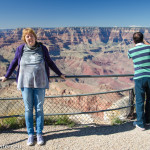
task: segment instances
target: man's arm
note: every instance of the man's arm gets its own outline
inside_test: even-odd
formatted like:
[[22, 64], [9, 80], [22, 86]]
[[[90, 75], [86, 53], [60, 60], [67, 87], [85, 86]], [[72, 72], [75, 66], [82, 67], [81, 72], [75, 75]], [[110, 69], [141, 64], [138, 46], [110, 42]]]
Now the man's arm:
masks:
[[150, 43], [145, 40], [143, 40], [143, 43], [147, 45], [150, 45]]

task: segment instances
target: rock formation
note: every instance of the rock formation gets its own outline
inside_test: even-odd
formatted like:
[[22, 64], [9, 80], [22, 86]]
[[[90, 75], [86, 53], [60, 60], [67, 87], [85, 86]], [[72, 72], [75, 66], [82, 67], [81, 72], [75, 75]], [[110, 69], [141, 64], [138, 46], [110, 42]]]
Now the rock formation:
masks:
[[[132, 40], [133, 33], [139, 31], [143, 33], [147, 41], [150, 41], [150, 28], [140, 28], [128, 27], [124, 28], [112, 27], [114, 28], [106, 27], [66, 27], [62, 28], [34, 28], [37, 35], [39, 41], [46, 45], [49, 51], [51, 57], [55, 62], [60, 70], [67, 75], [101, 75], [124, 74], [133, 74], [134, 71], [132, 61], [128, 59], [127, 54], [128, 49], [134, 46]], [[90, 93], [124, 89], [129, 88], [134, 86], [133, 81], [131, 77], [121, 77], [119, 78], [90, 78], [68, 79], [65, 81], [58, 82], [59, 79], [54, 80], [56, 83], [50, 83], [51, 89], [46, 92], [47, 95], [58, 95]], [[24, 41], [21, 40], [22, 32], [22, 28], [14, 29], [0, 30], [0, 76], [6, 73], [9, 64], [12, 60], [14, 56], [16, 48]], [[74, 102], [75, 106], [72, 106], [72, 109], [77, 109], [78, 106], [84, 105], [81, 111], [96, 111], [103, 108], [105, 109], [110, 108], [112, 104], [116, 103], [116, 100], [123, 99], [126, 94], [121, 97], [117, 93], [114, 100], [113, 98], [111, 102], [110, 101], [106, 101], [106, 97], [101, 99], [104, 105], [102, 106], [95, 103], [99, 98], [95, 96], [87, 102], [82, 103], [81, 98], [78, 98], [75, 103], [71, 98], [67, 103], [62, 100], [62, 103], [67, 106], [71, 106]], [[6, 96], [9, 91], [8, 85], [0, 91], [2, 96]], [[10, 89], [12, 85], [11, 93], [14, 95], [18, 95], [18, 93], [14, 87], [14, 85], [9, 84]], [[52, 71], [50, 75], [55, 75]], [[5, 87], [2, 84], [1, 87]], [[98, 116], [101, 118], [104, 116]]]

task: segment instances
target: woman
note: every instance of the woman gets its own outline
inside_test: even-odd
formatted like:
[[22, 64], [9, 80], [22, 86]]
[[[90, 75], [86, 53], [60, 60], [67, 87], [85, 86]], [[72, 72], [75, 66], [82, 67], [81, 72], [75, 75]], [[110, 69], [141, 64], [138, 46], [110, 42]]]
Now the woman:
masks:
[[27, 142], [27, 145], [33, 145], [34, 143], [34, 134], [33, 115], [33, 106], [35, 106], [36, 118], [36, 125], [37, 143], [40, 145], [44, 144], [44, 140], [42, 136], [42, 132], [44, 124], [44, 117], [43, 108], [45, 93], [45, 89], [49, 89], [49, 67], [58, 75], [62, 78], [65, 79], [65, 77], [59, 70], [50, 57], [47, 48], [41, 43], [37, 42], [37, 37], [34, 31], [30, 28], [27, 28], [23, 30], [22, 39], [25, 43], [19, 46], [16, 51], [15, 56], [9, 67], [7, 72], [5, 76], [0, 78], [3, 82], [7, 80], [15, 69], [18, 64], [17, 76], [16, 74], [17, 88], [21, 90], [25, 107], [25, 117], [28, 135], [29, 135]]

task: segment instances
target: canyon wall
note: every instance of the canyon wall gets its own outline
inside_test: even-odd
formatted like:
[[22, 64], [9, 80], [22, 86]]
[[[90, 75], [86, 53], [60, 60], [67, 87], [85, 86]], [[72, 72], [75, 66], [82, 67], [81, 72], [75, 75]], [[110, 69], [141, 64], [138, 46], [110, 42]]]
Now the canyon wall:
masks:
[[[51, 57], [58, 67], [64, 74], [69, 75], [101, 75], [124, 74], [133, 74], [134, 72], [132, 61], [128, 59], [127, 52], [130, 48], [134, 46], [132, 38], [134, 32], [138, 32], [139, 31], [143, 33], [147, 41], [150, 41], [150, 28], [136, 28], [130, 27], [122, 28], [112, 27], [114, 28], [98, 27], [67, 27], [65, 28], [34, 28], [38, 38], [38, 41], [42, 42], [48, 49]], [[68, 79], [65, 81], [61, 81], [58, 79], [50, 81], [50, 89], [46, 91], [46, 95], [66, 95], [88, 93], [100, 92], [113, 90], [117, 90], [134, 87], [134, 85], [132, 77], [122, 77], [118, 78], [90, 78]], [[22, 32], [22, 28], [14, 29], [0, 30], [0, 76], [4, 75], [7, 69], [15, 54], [16, 49], [23, 41], [21, 40]], [[89, 102], [85, 102], [82, 106], [83, 106], [82, 111], [96, 111], [102, 109], [106, 109], [112, 106], [116, 102], [129, 94], [125, 93], [121, 97], [120, 94], [116, 93], [114, 99], [110, 97], [99, 98], [98, 96], [94, 96]], [[1, 97], [8, 97], [8, 92], [10, 97], [21, 96], [16, 89], [16, 85], [10, 83], [5, 86], [0, 83], [0, 86], [4, 88], [0, 90]], [[77, 109], [77, 107], [84, 101], [78, 98], [75, 102], [73, 98], [67, 103], [62, 100], [62, 103], [66, 103], [67, 106], [74, 104], [73, 109]], [[56, 74], [51, 71], [51, 75], [56, 75]], [[101, 118], [103, 117], [102, 112], [100, 117]], [[95, 103], [100, 100], [99, 104]], [[100, 106], [101, 100], [103, 102]], [[15, 77], [15, 71], [13, 75]], [[90, 108], [92, 104], [93, 108]]]
[[[128, 49], [134, 46], [132, 39], [133, 33], [139, 31], [143, 33], [146, 40], [150, 41], [150, 28], [126, 27], [80, 27], [64, 27], [62, 28], [34, 28], [37, 35], [39, 41], [46, 45], [49, 51], [51, 57], [55, 62], [63, 73], [67, 75], [97, 75], [120, 74], [126, 74], [134, 72], [133, 68], [132, 61], [128, 59], [127, 54]], [[8, 67], [14, 56], [16, 48], [24, 41], [21, 40], [22, 32], [23, 28], [18, 28], [15, 29], [0, 30], [0, 75], [5, 74]], [[99, 78], [99, 80], [91, 83], [92, 85], [96, 82], [104, 84], [104, 82], [109, 81], [105, 84], [113, 88], [121, 87], [128, 87], [132, 81], [129, 79], [124, 78], [123, 80], [122, 78], [115, 81], [115, 86], [111, 79], [103, 79], [101, 82]], [[89, 79], [80, 79], [78, 83], [85, 83], [89, 84]], [[76, 82], [74, 80], [65, 82], [68, 85], [72, 85], [72, 82]]]

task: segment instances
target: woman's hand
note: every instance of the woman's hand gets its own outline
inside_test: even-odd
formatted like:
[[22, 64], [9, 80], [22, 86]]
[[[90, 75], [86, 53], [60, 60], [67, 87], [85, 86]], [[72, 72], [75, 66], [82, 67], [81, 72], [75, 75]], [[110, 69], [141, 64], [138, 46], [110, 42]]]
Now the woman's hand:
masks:
[[60, 77], [63, 79], [66, 79], [65, 75], [63, 73]]
[[8, 79], [4, 76], [2, 77], [0, 77], [0, 79], [3, 83], [4, 82]]

